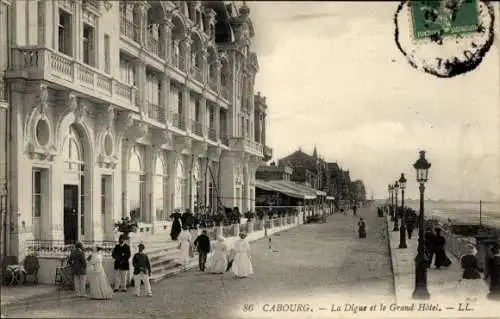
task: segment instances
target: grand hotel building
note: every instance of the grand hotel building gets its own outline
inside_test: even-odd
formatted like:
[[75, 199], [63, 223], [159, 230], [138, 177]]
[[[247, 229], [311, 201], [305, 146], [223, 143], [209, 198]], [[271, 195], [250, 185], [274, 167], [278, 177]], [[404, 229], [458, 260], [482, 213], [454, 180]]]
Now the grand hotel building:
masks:
[[168, 232], [169, 216], [175, 209], [206, 207], [238, 207], [242, 212], [253, 209], [255, 196], [255, 171], [262, 160], [272, 157], [272, 150], [265, 146], [265, 129], [266, 103], [264, 97], [254, 94], [254, 83], [258, 68], [256, 54], [250, 50], [254, 28], [249, 16], [250, 10], [244, 5], [238, 8], [233, 1], [134, 1], [48, 0], [16, 1], [0, 0], [0, 67], [3, 72], [0, 114], [7, 120], [0, 119], [1, 143], [10, 143], [0, 158], [6, 164], [0, 171], [6, 181], [5, 196], [1, 192], [3, 254], [20, 255], [27, 240], [49, 240], [71, 242], [77, 240], [114, 240], [113, 223], [123, 216], [134, 215], [139, 218], [141, 231], [153, 234]]

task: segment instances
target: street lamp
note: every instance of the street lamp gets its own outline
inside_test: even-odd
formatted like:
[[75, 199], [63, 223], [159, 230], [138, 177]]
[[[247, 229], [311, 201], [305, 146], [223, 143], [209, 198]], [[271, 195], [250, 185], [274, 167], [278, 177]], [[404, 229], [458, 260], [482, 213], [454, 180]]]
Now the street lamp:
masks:
[[391, 204], [390, 209], [391, 221], [394, 221], [393, 203], [393, 187], [390, 183], [388, 186], [388, 187], [390, 199]]
[[401, 191], [401, 209], [402, 217], [400, 229], [400, 241], [399, 248], [403, 249], [407, 248], [406, 237], [406, 219], [404, 209], [404, 192], [406, 185], [406, 181], [407, 181], [403, 173], [401, 173], [401, 176], [399, 180], [399, 183]]
[[417, 256], [415, 258], [416, 269], [415, 274], [415, 289], [413, 293], [413, 299], [428, 300], [430, 297], [427, 287], [427, 268], [428, 258], [425, 253], [424, 223], [424, 200], [425, 182], [427, 182], [428, 176], [428, 171], [431, 165], [425, 158], [425, 151], [420, 151], [420, 156], [413, 166], [416, 169], [417, 181], [419, 183], [420, 199], [419, 227], [418, 250]]
[[395, 217], [393, 231], [399, 231], [398, 213], [397, 206], [398, 200], [398, 196], [399, 186], [398, 181], [396, 181], [393, 187], [394, 187], [395, 199], [394, 211]]

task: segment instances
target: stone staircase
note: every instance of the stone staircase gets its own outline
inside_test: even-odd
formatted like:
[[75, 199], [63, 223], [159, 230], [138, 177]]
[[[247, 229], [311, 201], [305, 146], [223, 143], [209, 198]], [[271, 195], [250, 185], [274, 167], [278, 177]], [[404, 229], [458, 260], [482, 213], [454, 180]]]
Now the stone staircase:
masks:
[[[181, 264], [179, 260], [180, 256], [180, 251], [178, 248], [179, 242], [177, 241], [167, 240], [169, 241], [156, 241], [147, 243], [147, 250], [146, 252], [150, 260], [152, 274], [150, 278], [150, 283], [156, 283], [168, 277], [172, 276], [181, 272], [182, 268]], [[197, 254], [191, 260], [187, 266], [187, 270], [197, 266]]]

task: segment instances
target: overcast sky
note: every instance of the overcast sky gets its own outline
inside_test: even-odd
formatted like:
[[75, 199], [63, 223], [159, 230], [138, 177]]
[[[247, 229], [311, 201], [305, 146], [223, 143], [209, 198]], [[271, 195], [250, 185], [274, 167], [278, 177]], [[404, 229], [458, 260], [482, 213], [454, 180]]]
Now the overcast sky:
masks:
[[500, 198], [500, 70], [498, 40], [479, 68], [465, 75], [450, 79], [439, 79], [411, 68], [397, 49], [394, 42], [393, 15], [398, 4], [394, 2], [363, 3], [330, 2], [248, 2], [256, 31], [253, 46], [259, 57], [260, 71], [257, 77], [257, 88], [268, 100], [267, 144], [274, 149], [275, 158], [280, 158], [302, 147], [305, 152], [311, 153], [315, 143], [320, 154], [328, 161], [336, 161], [344, 168], [350, 170], [352, 178], [361, 178], [369, 191], [377, 198], [387, 197], [387, 184], [397, 179], [402, 171], [408, 178], [407, 195], [412, 198], [418, 198], [413, 165], [420, 149], [426, 150], [428, 159], [432, 164], [426, 195], [431, 198], [454, 199], [490, 199], [493, 195]]

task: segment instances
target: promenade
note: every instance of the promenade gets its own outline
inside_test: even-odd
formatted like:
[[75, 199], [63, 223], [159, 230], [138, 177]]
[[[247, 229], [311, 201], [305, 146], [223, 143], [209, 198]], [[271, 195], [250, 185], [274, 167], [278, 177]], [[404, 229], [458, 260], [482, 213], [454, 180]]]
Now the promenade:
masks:
[[[117, 318], [231, 318], [385, 318], [386, 314], [376, 316], [359, 308], [369, 302], [390, 304], [394, 301], [392, 276], [387, 239], [384, 233], [385, 219], [376, 217], [375, 210], [372, 206], [359, 212], [368, 221], [367, 239], [358, 239], [355, 229], [358, 218], [336, 214], [328, 218], [328, 223], [303, 225], [271, 236], [271, 250], [267, 238], [252, 242], [252, 258], [255, 274], [252, 278], [234, 280], [229, 273], [223, 275], [213, 275], [192, 270], [164, 280], [152, 286], [154, 295], [150, 298], [133, 296], [132, 292], [116, 294], [113, 300], [103, 301], [69, 298], [58, 299], [57, 294], [26, 304], [5, 306], [3, 312], [9, 317], [25, 317], [38, 318], [42, 317]], [[302, 304], [286, 311], [280, 310], [280, 304], [297, 304]], [[333, 307], [340, 306], [347, 311], [331, 311]]]
[[[477, 302], [468, 304], [457, 285], [461, 275], [460, 260], [448, 251], [447, 255], [452, 260], [452, 265], [447, 268], [437, 269], [433, 266], [427, 271], [428, 281], [428, 290], [432, 298], [425, 303], [432, 305], [437, 305], [440, 310], [431, 312], [427, 311], [413, 311], [406, 317], [413, 318], [500, 318], [500, 303], [491, 301], [485, 297], [488, 292], [488, 288], [486, 282], [482, 281], [484, 283], [483, 290], [477, 297]], [[389, 233], [391, 252], [391, 258], [394, 272], [395, 292], [396, 298], [398, 305], [410, 305], [414, 303], [418, 305], [419, 301], [411, 299], [415, 284], [415, 266], [414, 259], [417, 253], [418, 239], [418, 229], [415, 230], [411, 240], [407, 239], [407, 249], [399, 249], [400, 235], [399, 231], [392, 231], [393, 223], [388, 215], [387, 220], [389, 228]]]

